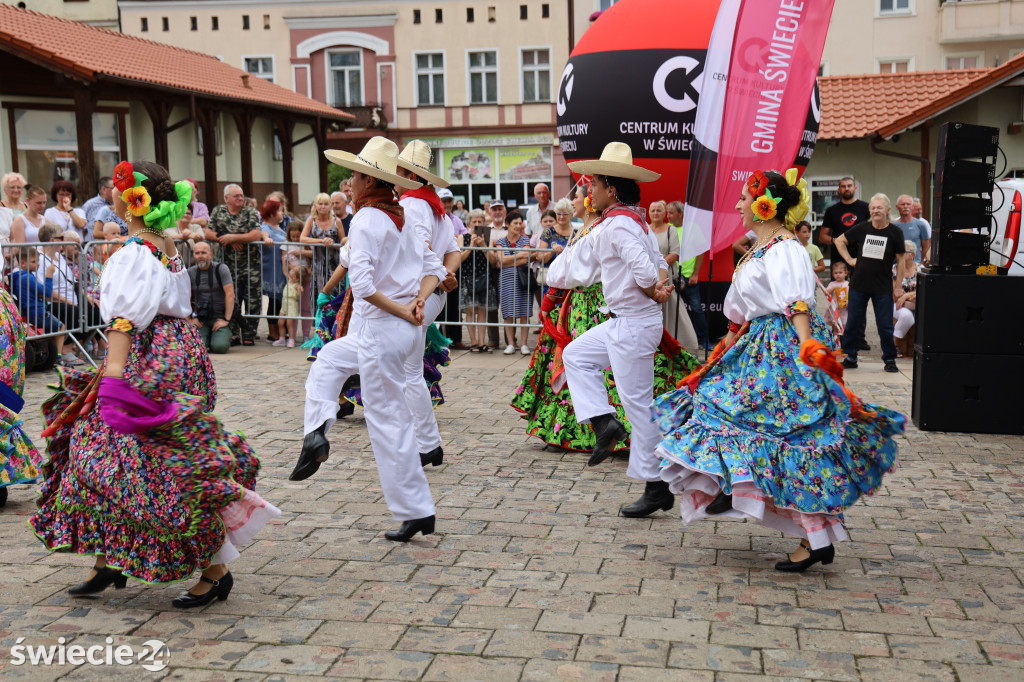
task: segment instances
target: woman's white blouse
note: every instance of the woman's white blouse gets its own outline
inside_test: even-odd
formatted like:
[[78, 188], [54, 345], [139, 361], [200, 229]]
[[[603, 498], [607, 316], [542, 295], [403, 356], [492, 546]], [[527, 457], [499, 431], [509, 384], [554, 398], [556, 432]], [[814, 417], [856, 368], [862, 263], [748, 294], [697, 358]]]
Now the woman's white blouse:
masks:
[[789, 306], [798, 301], [804, 301], [813, 311], [815, 303], [816, 276], [806, 250], [797, 239], [788, 239], [777, 243], [766, 251], [762, 257], [749, 259], [738, 271], [724, 302], [724, 313], [729, 320], [738, 324], [771, 313], [786, 314]]
[[546, 286], [562, 289], [569, 289], [579, 287], [587, 287], [601, 281], [601, 271], [600, 264], [594, 252], [597, 235], [605, 228], [605, 222], [592, 227], [583, 237], [571, 243], [549, 266], [546, 279]]
[[172, 272], [146, 247], [137, 243], [128, 243], [117, 250], [109, 259], [104, 267], [100, 281], [100, 311], [104, 320], [108, 322], [115, 318], [126, 318], [137, 329], [145, 329], [158, 314], [183, 319], [191, 316], [191, 283], [187, 271], [180, 266], [180, 258], [175, 258], [178, 271]]

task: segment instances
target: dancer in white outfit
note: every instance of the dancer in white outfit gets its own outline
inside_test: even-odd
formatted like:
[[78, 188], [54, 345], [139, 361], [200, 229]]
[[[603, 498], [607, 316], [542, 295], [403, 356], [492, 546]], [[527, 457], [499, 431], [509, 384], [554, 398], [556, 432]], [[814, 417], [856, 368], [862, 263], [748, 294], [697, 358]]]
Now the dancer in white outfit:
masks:
[[420, 184], [395, 175], [398, 147], [384, 137], [373, 137], [358, 155], [332, 150], [324, 153], [332, 162], [352, 170], [352, 185], [356, 210], [348, 233], [351, 246], [349, 276], [354, 298], [351, 335], [325, 345], [318, 354], [306, 382], [305, 433], [302, 452], [289, 480], [302, 480], [314, 474], [330, 454], [326, 433], [335, 420], [338, 396], [346, 379], [357, 371], [361, 378], [364, 413], [386, 503], [394, 518], [403, 522], [399, 530], [385, 533], [389, 540], [408, 541], [416, 532], [433, 533], [435, 507], [423, 469], [419, 466], [415, 438], [408, 425], [414, 420], [405, 397], [405, 365], [422, 352], [418, 327], [423, 323], [424, 302], [445, 275], [443, 267], [414, 229], [404, 229], [404, 212], [394, 196], [394, 186], [412, 189]]
[[422, 187], [402, 193], [399, 203], [404, 208], [406, 224], [413, 229], [443, 263], [446, 273], [437, 290], [427, 297], [424, 308], [424, 323], [419, 329], [419, 356], [410, 359], [406, 366], [406, 396], [414, 416], [415, 437], [422, 464], [440, 465], [443, 461], [442, 443], [429, 391], [423, 377], [423, 355], [428, 327], [437, 319], [444, 307], [448, 293], [458, 287], [456, 275], [461, 264], [460, 247], [455, 239], [454, 228], [437, 195], [434, 186], [443, 188], [449, 185], [444, 179], [430, 172], [431, 148], [422, 140], [411, 140], [398, 157], [397, 174], [411, 181], [424, 183]]
[[571, 171], [594, 176], [592, 206], [602, 214], [598, 222], [606, 224], [593, 242], [594, 256], [600, 265], [602, 285], [610, 319], [586, 332], [568, 345], [562, 356], [575, 414], [580, 423], [592, 423], [597, 443], [588, 464], [594, 466], [609, 457], [615, 444], [627, 435], [624, 427], [615, 417], [615, 408], [609, 404], [603, 370], [611, 366], [620, 400], [632, 427], [628, 477], [647, 482], [644, 496], [621, 510], [623, 516], [644, 517], [657, 510], [671, 508], [674, 498], [659, 475], [659, 458], [653, 453], [659, 439], [657, 427], [651, 422], [650, 411], [654, 388], [654, 356], [664, 332], [660, 306], [671, 294], [666, 263], [650, 236], [643, 210], [635, 205], [641, 200], [637, 183], [659, 179], [658, 173], [633, 165], [629, 146], [615, 141], [606, 146], [599, 160], [569, 163]]

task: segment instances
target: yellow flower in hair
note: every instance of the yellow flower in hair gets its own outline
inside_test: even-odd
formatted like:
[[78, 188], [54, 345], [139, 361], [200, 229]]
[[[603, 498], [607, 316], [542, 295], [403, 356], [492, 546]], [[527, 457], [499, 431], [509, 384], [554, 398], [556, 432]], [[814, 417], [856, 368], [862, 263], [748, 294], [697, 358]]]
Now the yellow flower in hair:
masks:
[[126, 190], [122, 193], [122, 199], [126, 205], [128, 211], [137, 217], [143, 216], [150, 210], [151, 198], [146, 188], [140, 185]]
[[773, 219], [777, 214], [777, 201], [771, 197], [769, 193], [759, 197], [754, 201], [751, 208], [757, 221], [764, 222]]

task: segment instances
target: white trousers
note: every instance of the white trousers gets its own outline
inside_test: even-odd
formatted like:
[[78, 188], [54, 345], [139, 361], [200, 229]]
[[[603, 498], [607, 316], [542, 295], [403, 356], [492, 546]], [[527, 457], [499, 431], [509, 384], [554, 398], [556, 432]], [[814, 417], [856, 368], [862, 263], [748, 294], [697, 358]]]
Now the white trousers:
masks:
[[604, 385], [604, 369], [611, 367], [619, 397], [632, 429], [629, 462], [627, 476], [638, 480], [658, 481], [660, 459], [654, 451], [659, 439], [657, 427], [652, 423], [650, 411], [654, 388], [654, 356], [664, 333], [660, 311], [657, 315], [645, 318], [613, 318], [589, 330], [571, 342], [564, 350], [563, 361], [575, 415], [579, 423], [589, 423], [594, 416], [615, 414]]
[[338, 401], [343, 386], [350, 376], [359, 373], [358, 349], [359, 343], [357, 329], [361, 328], [363, 324], [360, 320], [352, 319], [349, 332], [345, 337], [328, 342], [320, 350], [310, 369], [305, 386], [306, 394], [304, 413], [304, 435], [313, 431], [326, 422], [328, 431], [335, 421], [339, 405]]
[[894, 336], [899, 339], [903, 339], [915, 323], [915, 312], [904, 307], [895, 310], [894, 315], [895, 324], [894, 325]]
[[442, 443], [429, 391], [423, 375], [423, 358], [428, 328], [437, 318], [443, 309], [446, 301], [446, 295], [431, 294], [426, 299], [424, 309], [424, 324], [418, 328], [418, 353], [408, 359], [405, 366], [406, 386], [406, 397], [412, 411], [416, 443], [419, 452], [426, 453], [440, 446]]

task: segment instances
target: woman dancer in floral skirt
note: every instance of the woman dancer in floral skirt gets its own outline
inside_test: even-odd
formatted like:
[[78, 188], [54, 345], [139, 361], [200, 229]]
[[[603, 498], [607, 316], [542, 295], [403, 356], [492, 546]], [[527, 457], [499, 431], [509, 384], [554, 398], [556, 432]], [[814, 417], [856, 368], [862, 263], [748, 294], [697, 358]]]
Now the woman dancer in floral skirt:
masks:
[[[609, 317], [599, 309], [604, 305], [599, 265], [589, 256], [597, 213], [590, 209], [584, 185], [575, 187], [569, 194], [576, 217], [584, 218], [584, 225], [548, 269], [547, 283], [550, 287], [543, 301], [541, 314], [544, 328], [527, 369], [511, 403], [527, 422], [527, 432], [548, 444], [575, 451], [593, 451], [596, 440], [593, 429], [576, 421], [564, 376], [561, 355], [565, 345]], [[655, 358], [655, 395], [669, 391], [699, 363], [666, 332]], [[616, 407], [616, 418], [629, 429], [628, 421], [618, 398], [612, 373], [607, 370], [605, 381], [609, 395]], [[627, 437], [616, 445], [616, 451], [630, 447]]]
[[197, 569], [203, 571], [198, 583], [172, 602], [175, 607], [188, 608], [227, 598], [234, 582], [225, 564], [239, 555], [235, 545], [250, 540], [267, 521], [281, 513], [253, 491], [259, 462], [241, 435], [226, 432], [213, 413], [216, 391], [213, 369], [191, 317], [190, 283], [172, 240], [162, 238], [163, 230], [175, 224], [192, 197], [188, 182], [171, 183], [165, 168], [150, 162], [120, 163], [115, 171], [114, 209], [129, 222], [130, 238], [109, 258], [100, 280], [101, 314], [110, 325], [108, 357], [99, 372], [62, 372], [55, 395], [44, 404], [50, 459], [46, 464], [37, 511], [30, 522], [47, 549], [95, 556], [95, 565], [86, 581], [68, 590], [74, 596], [96, 594], [111, 585], [122, 589], [128, 576], [151, 584], [187, 580]]
[[791, 231], [808, 211], [809, 195], [794, 168], [784, 176], [774, 171], [752, 173], [737, 205], [745, 228], [754, 231], [758, 238], [738, 265], [723, 310], [731, 322], [729, 333], [703, 368], [689, 377], [682, 388], [656, 399], [653, 411], [665, 437], [656, 450], [666, 458], [661, 475], [674, 492], [681, 493], [680, 508], [684, 525], [713, 514], [750, 519], [801, 539], [801, 547], [775, 567], [788, 572], [803, 571], [815, 563], [831, 564], [834, 557], [833, 543], [847, 539], [841, 512], [862, 496], [876, 491], [885, 473], [895, 470], [897, 449], [894, 438], [904, 430], [905, 417], [882, 407], [864, 404], [842, 384], [842, 368], [833, 355], [834, 337], [814, 309], [816, 278], [805, 250]]

